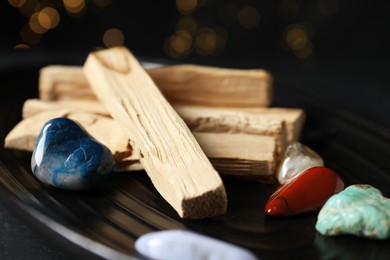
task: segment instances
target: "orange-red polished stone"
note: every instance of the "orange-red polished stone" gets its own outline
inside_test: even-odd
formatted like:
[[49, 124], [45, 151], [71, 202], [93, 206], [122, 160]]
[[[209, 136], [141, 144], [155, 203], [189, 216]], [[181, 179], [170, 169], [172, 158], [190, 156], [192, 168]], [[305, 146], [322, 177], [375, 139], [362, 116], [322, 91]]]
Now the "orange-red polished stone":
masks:
[[320, 166], [316, 167], [313, 167], [306, 170], [296, 178], [280, 186], [270, 197], [265, 206], [265, 214], [272, 216], [282, 216], [293, 215], [315, 211], [320, 209], [331, 196], [341, 191], [345, 188], [345, 185], [341, 178], [332, 170], [326, 167]]

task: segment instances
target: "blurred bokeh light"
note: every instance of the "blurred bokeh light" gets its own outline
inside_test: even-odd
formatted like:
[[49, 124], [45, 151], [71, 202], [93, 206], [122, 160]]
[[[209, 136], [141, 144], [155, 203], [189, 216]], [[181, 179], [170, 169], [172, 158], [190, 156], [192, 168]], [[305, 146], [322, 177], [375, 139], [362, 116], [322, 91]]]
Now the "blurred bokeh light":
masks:
[[312, 59], [319, 55], [358, 53], [377, 53], [387, 49], [386, 30], [389, 16], [385, 14], [386, 9], [364, 0], [316, 0], [312, 1], [292, 0], [261, 1], [255, 0], [180, 0], [158, 1], [148, 0], [140, 1], [86, 0], [9, 0], [0, 2], [0, 10], [2, 18], [0, 25], [0, 48], [61, 49], [76, 49], [83, 50], [124, 45], [141, 54], [165, 56], [175, 59], [182, 59], [190, 56], [209, 57], [256, 52], [265, 54], [276, 53], [293, 57], [299, 60]]

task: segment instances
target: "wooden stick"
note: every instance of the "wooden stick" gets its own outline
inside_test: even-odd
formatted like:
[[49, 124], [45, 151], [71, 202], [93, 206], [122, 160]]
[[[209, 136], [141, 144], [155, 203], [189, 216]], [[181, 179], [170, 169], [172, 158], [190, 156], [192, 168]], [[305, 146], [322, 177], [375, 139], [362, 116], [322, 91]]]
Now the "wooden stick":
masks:
[[181, 217], [195, 219], [211, 217], [225, 213], [227, 208], [227, 199], [225, 189], [220, 177], [211, 164], [188, 128], [163, 96], [152, 80], [133, 56], [126, 48], [117, 47], [107, 50], [91, 53], [84, 65], [84, 72], [95, 94], [133, 142], [133, 147], [139, 148], [140, 161], [156, 188], [164, 198], [177, 212]]
[[189, 105], [195, 105], [225, 107], [266, 107], [270, 105], [272, 98], [272, 79], [269, 73], [261, 69], [251, 70], [225, 69], [191, 65], [177, 65], [155, 68], [148, 70], [149, 74], [160, 88], [163, 93], [171, 102]]
[[[185, 122], [192, 132], [236, 133], [243, 133], [247, 134], [271, 136], [275, 138], [277, 147], [277, 158], [284, 153], [287, 143], [287, 135], [286, 124], [283, 120], [277, 119], [275, 120], [268, 117], [263, 118], [262, 115], [258, 115], [253, 113], [243, 112], [238, 112], [234, 110], [187, 106], [174, 106], [175, 109]], [[95, 113], [99, 115], [104, 115], [109, 116], [108, 112], [101, 104], [96, 101], [88, 100], [73, 100], [43, 101], [36, 99], [25, 100], [23, 108], [23, 117], [28, 117], [39, 112], [44, 111], [60, 109], [69, 109], [75, 111], [80, 111]]]
[[274, 173], [277, 161], [276, 156], [276, 147], [275, 138], [268, 136], [260, 136], [243, 134], [217, 133], [205, 133], [194, 133], [194, 135], [201, 146], [210, 159], [215, 168], [225, 175], [228, 175], [265, 183], [275, 183], [276, 181]]
[[44, 67], [40, 70], [39, 81], [39, 95], [40, 99], [44, 100], [48, 100], [73, 99], [76, 97], [80, 99], [89, 99], [96, 100], [96, 96], [91, 90], [87, 80], [86, 79], [81, 67], [77, 66], [65, 66], [49, 65], [51, 66]]
[[[219, 107], [267, 107], [271, 103], [272, 97], [272, 77], [267, 71], [259, 69], [251, 70], [226, 69], [193, 65], [176, 65], [147, 69], [149, 74], [170, 103], [180, 103], [188, 105], [216, 106]], [[41, 69], [39, 80], [39, 91], [41, 100], [82, 99], [96, 99], [95, 95], [91, 90], [88, 82], [85, 77], [81, 68], [76, 66], [65, 66], [51, 65]]]
[[[259, 120], [266, 121], [285, 121], [286, 125], [287, 142], [290, 143], [299, 140], [305, 120], [305, 114], [304, 110], [296, 108], [280, 108], [276, 107], [264, 108], [221, 108], [211, 107], [191, 106], [175, 105], [173, 106], [177, 113], [186, 120], [190, 116], [187, 114], [196, 114], [205, 117], [218, 114], [226, 116], [229, 115], [235, 115], [243, 113], [247, 116], [251, 114], [255, 115]], [[80, 111], [90, 112], [102, 115], [109, 115], [108, 111], [99, 103], [93, 100], [86, 100], [78, 99], [68, 100], [46, 101], [35, 99], [25, 101], [23, 108], [23, 117], [29, 117], [29, 116], [46, 110], [63, 108], [70, 109], [77, 109]], [[198, 120], [195, 116], [194, 121]]]
[[[276, 148], [276, 140], [273, 136], [251, 135], [239, 133], [199, 133], [193, 132], [196, 139], [215, 168], [223, 175], [231, 175], [246, 179], [250, 176], [252, 181], [271, 183], [275, 183], [276, 181], [274, 174], [276, 164], [278, 160]], [[52, 108], [23, 119], [9, 132], [5, 139], [5, 148], [14, 149], [32, 152], [42, 126], [50, 119], [58, 117], [66, 117], [75, 120], [89, 132], [93, 137], [107, 146], [112, 152], [116, 160], [116, 167], [117, 171], [132, 171], [143, 170], [143, 166], [139, 163], [139, 153], [133, 153], [127, 137], [120, 128], [115, 121], [104, 116], [94, 114], [90, 112], [83, 112], [66, 108], [54, 109]], [[110, 132], [109, 136], [106, 132]]]
[[286, 122], [287, 134], [287, 142], [290, 143], [294, 141], [299, 141], [305, 122], [306, 118], [305, 110], [298, 108], [291, 108], [273, 107], [271, 108], [237, 108], [237, 111], [250, 113], [261, 116], [261, 118], [265, 119], [274, 120], [283, 120]]
[[176, 110], [193, 132], [225, 133], [235, 134], [239, 133], [255, 135], [271, 136], [276, 144], [276, 158], [282, 157], [287, 146], [287, 130], [285, 121], [281, 120], [276, 120], [268, 118], [264, 118], [260, 115], [232, 110], [224, 109], [217, 109], [200, 107], [186, 106], [175, 106]]
[[103, 105], [99, 102], [97, 100], [81, 99], [58, 100], [54, 101], [47, 101], [39, 99], [28, 99], [23, 103], [22, 114], [22, 118], [27, 118], [33, 116], [42, 112], [49, 111], [65, 109], [69, 110], [73, 112], [82, 112], [91, 113], [107, 117], [111, 117], [109, 113]]

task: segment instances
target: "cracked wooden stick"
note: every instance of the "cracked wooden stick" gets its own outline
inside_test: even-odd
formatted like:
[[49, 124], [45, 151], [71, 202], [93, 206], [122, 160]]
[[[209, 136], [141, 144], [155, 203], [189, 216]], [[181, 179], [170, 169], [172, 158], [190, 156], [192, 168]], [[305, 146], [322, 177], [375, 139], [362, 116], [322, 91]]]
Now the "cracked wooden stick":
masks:
[[[272, 97], [272, 77], [267, 71], [259, 69], [245, 70], [220, 68], [195, 65], [174, 65], [147, 69], [147, 71], [155, 83], [160, 89], [170, 103], [179, 103], [189, 105], [194, 105], [226, 107], [266, 107], [270, 105]], [[41, 69], [39, 81], [39, 95], [42, 100], [81, 99], [96, 99], [96, 96], [90, 88], [89, 83], [85, 77], [81, 68], [77, 66], [69, 66], [51, 65]]]
[[140, 161], [155, 187], [164, 198], [177, 212], [181, 217], [195, 219], [212, 217], [226, 213], [227, 207], [227, 199], [225, 189], [220, 176], [215, 170], [186, 125], [167, 101], [139, 63], [124, 46], [91, 53], [84, 64], [84, 72], [94, 92], [132, 142], [132, 146], [139, 150]]
[[[277, 146], [277, 152], [276, 157], [284, 153], [287, 143], [287, 129], [285, 121], [281, 118], [275, 119], [249, 112], [240, 112], [235, 110], [188, 106], [174, 106], [174, 108], [191, 130], [193, 132], [228, 133], [241, 133], [246, 134], [270, 136], [274, 138]], [[30, 99], [25, 101], [23, 108], [23, 117], [26, 118], [43, 111], [62, 109], [68, 109], [74, 111], [80, 111], [89, 112], [100, 115], [110, 116], [108, 112], [99, 102], [91, 100], [70, 100], [44, 101], [36, 99]]]
[[[299, 140], [305, 120], [305, 113], [303, 109], [295, 108], [282, 108], [278, 107], [260, 108], [222, 108], [198, 106], [173, 105], [174, 108], [187, 124], [195, 126], [198, 121], [206, 123], [209, 117], [229, 117], [235, 115], [240, 118], [243, 117], [254, 117], [254, 121], [264, 122], [285, 121], [286, 127], [287, 143]], [[80, 111], [90, 112], [101, 115], [109, 115], [108, 111], [98, 102], [94, 100], [76, 99], [67, 100], [47, 101], [36, 99], [30, 99], [25, 101], [23, 108], [23, 117], [25, 118], [40, 112], [55, 109], [70, 109]], [[250, 130], [246, 129], [256, 127], [252, 124], [247, 127], [240, 125], [245, 128], [241, 130], [247, 132]], [[267, 125], [259, 127], [267, 129]], [[268, 130], [272, 135], [272, 127]], [[233, 131], [228, 128], [229, 133]], [[256, 130], [258, 133], [260, 130]], [[198, 129], [202, 127], [197, 127]]]

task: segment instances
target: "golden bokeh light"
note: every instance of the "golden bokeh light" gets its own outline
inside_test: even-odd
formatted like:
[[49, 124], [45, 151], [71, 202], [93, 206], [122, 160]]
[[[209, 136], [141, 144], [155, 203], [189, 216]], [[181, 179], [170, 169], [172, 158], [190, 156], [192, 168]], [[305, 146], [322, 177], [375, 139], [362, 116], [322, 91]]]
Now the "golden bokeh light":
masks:
[[[194, 52], [204, 56], [221, 54], [226, 48], [228, 41], [228, 30], [252, 29], [259, 26], [263, 17], [258, 8], [249, 5], [246, 0], [230, 0], [219, 4], [214, 11], [218, 14], [217, 20], [211, 18], [209, 11], [203, 16], [203, 11], [208, 0], [174, 0], [179, 15], [174, 32], [164, 41], [164, 49], [167, 55], [176, 58], [183, 58]], [[7, 0], [10, 5], [19, 9], [20, 13], [28, 18], [28, 24], [21, 29], [20, 34], [22, 42], [28, 47], [37, 44], [40, 40], [43, 34], [59, 25], [61, 7], [72, 17], [80, 17], [88, 11], [90, 6], [103, 8], [112, 4], [113, 0], [57, 0], [53, 1], [47, 0]], [[313, 54], [313, 44], [310, 38], [310, 28], [302, 22], [287, 26], [282, 35], [283, 43], [299, 58], [303, 59], [309, 57]], [[280, 18], [287, 20], [296, 20], [302, 11], [302, 0], [281, 0], [278, 9]], [[102, 45], [107, 48], [123, 45], [125, 40], [123, 32], [116, 28], [110, 28], [102, 34]], [[340, 4], [339, 0], [316, 0], [318, 12], [325, 15], [337, 12]], [[19, 43], [16, 48], [24, 48]]]
[[170, 37], [166, 40], [164, 45], [164, 49], [167, 55], [174, 58], [182, 58], [187, 56], [192, 50], [192, 46], [193, 38], [191, 34], [184, 30], [178, 30]]
[[25, 4], [26, 0], [8, 0], [8, 3], [12, 6], [16, 8], [20, 8], [21, 7]]
[[52, 29], [56, 27], [59, 24], [60, 20], [60, 16], [56, 9], [55, 9], [51, 7], [44, 7], [38, 14], [38, 21], [41, 26], [46, 29]]
[[294, 24], [287, 27], [284, 33], [284, 37], [285, 41], [290, 48], [294, 50], [300, 49], [304, 47], [307, 43], [308, 39], [307, 35], [304, 29], [301, 25]]
[[102, 8], [106, 7], [111, 4], [112, 0], [93, 0], [93, 3], [97, 6]]
[[305, 27], [299, 24], [292, 24], [287, 27], [284, 32], [283, 35], [284, 40], [287, 45], [293, 52], [297, 57], [302, 59], [311, 56], [313, 52], [313, 46], [309, 37], [307, 31]]
[[42, 26], [39, 21], [38, 18], [39, 13], [35, 13], [30, 17], [29, 22], [29, 26], [32, 31], [37, 34], [42, 34], [46, 32], [48, 30]]
[[22, 43], [16, 45], [15, 44], [14, 49], [31, 49], [31, 47], [29, 45]]
[[206, 27], [204, 27], [199, 29], [196, 35], [195, 42], [195, 49], [199, 54], [204, 55], [210, 55], [214, 53], [216, 49], [217, 45], [217, 36], [214, 30], [210, 28]]
[[187, 31], [189, 34], [194, 35], [196, 34], [198, 28], [198, 24], [196, 20], [193, 17], [189, 16], [185, 16], [181, 18], [180, 18], [176, 25], [176, 31]]
[[176, 7], [178, 11], [182, 14], [189, 14], [193, 12], [196, 8], [198, 4], [198, 1], [196, 0], [176, 0]]
[[213, 28], [216, 34], [216, 48], [214, 53], [213, 54], [217, 55], [222, 53], [225, 50], [227, 41], [228, 39], [228, 33], [226, 29], [222, 27], [217, 27]]
[[50, 16], [47, 13], [40, 11], [37, 16], [37, 19], [40, 25], [41, 26], [47, 30], [51, 28], [52, 24]]
[[[28, 23], [23, 26], [20, 30], [20, 38], [23, 43], [17, 44], [13, 48], [28, 48], [32, 45], [38, 44], [43, 34], [59, 25], [60, 21], [60, 16], [59, 9], [64, 8], [70, 17], [81, 17], [86, 13], [87, 5], [87, 0], [8, 0], [8, 3], [13, 7], [18, 8], [20, 14], [28, 18]], [[123, 45], [124, 41], [124, 34], [119, 30], [115, 28], [111, 28], [104, 33], [103, 38], [103, 42], [106, 47], [110, 47], [114, 46]], [[90, 0], [94, 5], [102, 8], [106, 7], [112, 3], [112, 0]], [[179, 6], [186, 7], [192, 7], [194, 2], [196, 7], [197, 0], [190, 0], [185, 4]]]
[[195, 50], [198, 54], [205, 56], [222, 54], [221, 53], [225, 50], [228, 34], [225, 28], [221, 27], [210, 28], [208, 27], [203, 27], [196, 31], [195, 37], [186, 30], [178, 30], [174, 32], [172, 36], [167, 39], [164, 44], [164, 49], [166, 54], [171, 57], [176, 58], [183, 58], [187, 56]]
[[103, 42], [104, 44], [107, 48], [116, 46], [120, 46], [124, 44], [124, 35], [121, 30], [120, 30], [116, 28], [111, 28], [107, 30], [106, 30], [104, 34], [103, 35]]
[[192, 37], [188, 32], [184, 31], [179, 31], [175, 33], [174, 37], [172, 37], [171, 44], [172, 48], [178, 53], [182, 55], [186, 53], [190, 50], [192, 43]]
[[256, 27], [257, 26], [258, 26], [260, 19], [260, 13], [256, 8], [248, 6], [246, 6], [239, 11], [238, 16], [238, 20], [241, 26], [247, 29], [251, 29]]
[[63, 0], [63, 3], [66, 10], [70, 13], [74, 14], [81, 13], [85, 8], [85, 0]]

